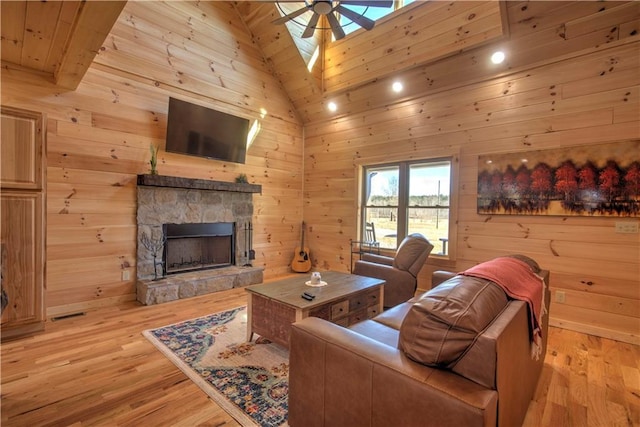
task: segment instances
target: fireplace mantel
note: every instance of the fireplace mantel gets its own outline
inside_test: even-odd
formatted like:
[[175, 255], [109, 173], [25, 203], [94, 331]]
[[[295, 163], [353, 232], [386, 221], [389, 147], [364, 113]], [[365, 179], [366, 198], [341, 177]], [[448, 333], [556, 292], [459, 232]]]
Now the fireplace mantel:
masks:
[[176, 188], [191, 189], [234, 192], [245, 193], [261, 193], [261, 185], [255, 184], [218, 181], [201, 179], [195, 179], [180, 177], [167, 176], [147, 174], [142, 174], [137, 177], [137, 185], [160, 187]]

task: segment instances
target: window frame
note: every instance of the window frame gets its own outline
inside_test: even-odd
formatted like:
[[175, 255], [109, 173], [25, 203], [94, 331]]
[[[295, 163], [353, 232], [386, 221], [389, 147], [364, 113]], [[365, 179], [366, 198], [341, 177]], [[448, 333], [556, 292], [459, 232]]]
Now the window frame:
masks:
[[[429, 241], [435, 246], [430, 256], [445, 260], [456, 260], [456, 245], [450, 243], [455, 243], [457, 236], [457, 195], [458, 159], [456, 154], [436, 157], [406, 160], [399, 160], [382, 163], [362, 163], [359, 167], [359, 175], [358, 222], [358, 238], [362, 239], [366, 219], [367, 209], [383, 206], [367, 205], [367, 189], [369, 184], [367, 180], [368, 170], [389, 167], [398, 167], [398, 206], [384, 206], [397, 209], [397, 226], [396, 249], [380, 248], [382, 252], [395, 253], [397, 247], [408, 233], [408, 213], [410, 208], [429, 209], [448, 209], [449, 215], [447, 252], [442, 254], [443, 242], [439, 241]], [[422, 206], [409, 206], [409, 184], [411, 166], [418, 165], [436, 165], [444, 162], [449, 162], [449, 174], [450, 184], [448, 205]]]

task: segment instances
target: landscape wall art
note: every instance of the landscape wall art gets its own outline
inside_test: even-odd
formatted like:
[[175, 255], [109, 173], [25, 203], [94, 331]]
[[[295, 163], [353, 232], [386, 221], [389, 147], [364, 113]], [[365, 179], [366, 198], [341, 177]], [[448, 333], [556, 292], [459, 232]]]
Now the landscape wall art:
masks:
[[482, 214], [530, 215], [640, 217], [640, 139], [614, 143], [504, 154], [480, 155], [478, 162], [478, 182], [477, 213]]

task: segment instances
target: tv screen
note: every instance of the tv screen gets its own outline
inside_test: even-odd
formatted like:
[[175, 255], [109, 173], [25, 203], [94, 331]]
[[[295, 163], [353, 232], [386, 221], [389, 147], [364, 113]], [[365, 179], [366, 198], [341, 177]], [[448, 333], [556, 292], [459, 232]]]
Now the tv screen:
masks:
[[170, 97], [169, 104], [166, 143], [166, 151], [176, 153], [203, 157], [238, 163], [245, 163], [247, 140], [249, 125], [249, 120], [176, 99]]

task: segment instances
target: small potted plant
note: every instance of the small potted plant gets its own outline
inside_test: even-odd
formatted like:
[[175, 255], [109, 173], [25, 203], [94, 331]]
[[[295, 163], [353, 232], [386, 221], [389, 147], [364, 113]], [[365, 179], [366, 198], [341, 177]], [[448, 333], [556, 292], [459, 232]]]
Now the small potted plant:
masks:
[[151, 167], [150, 174], [152, 175], [156, 175], [158, 174], [157, 169], [157, 157], [158, 147], [157, 147], [150, 143], [150, 147], [151, 157], [149, 162]]
[[246, 174], [242, 173], [235, 178], [235, 182], [238, 183], [248, 183], [248, 180]]

